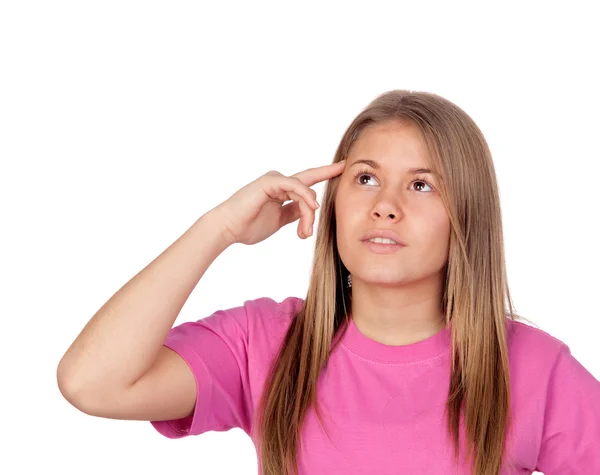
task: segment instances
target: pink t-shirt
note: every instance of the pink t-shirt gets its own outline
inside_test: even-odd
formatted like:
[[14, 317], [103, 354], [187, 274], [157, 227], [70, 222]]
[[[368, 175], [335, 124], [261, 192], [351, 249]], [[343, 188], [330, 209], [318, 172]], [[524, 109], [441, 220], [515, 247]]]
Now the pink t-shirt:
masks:
[[[450, 368], [450, 326], [422, 341], [402, 346], [388, 346], [362, 335], [352, 320], [342, 342], [334, 351], [318, 382], [318, 397], [325, 423], [334, 443], [326, 436], [311, 406], [301, 435], [303, 446], [298, 458], [300, 475], [371, 474], [449, 475], [453, 473], [453, 450], [443, 413], [448, 392]], [[582, 475], [600, 474], [600, 382], [572, 356], [566, 344], [541, 330], [521, 322], [507, 320], [514, 434], [509, 441], [509, 454], [514, 470], [503, 469], [502, 475], [542, 472], [547, 475]], [[290, 296], [281, 302], [266, 297], [244, 302], [242, 306], [220, 311], [195, 322], [187, 322], [172, 328], [164, 345], [180, 354], [191, 367], [197, 382], [197, 404], [192, 417], [176, 420], [150, 422], [158, 432], [169, 438], [178, 438], [210, 432], [241, 428], [252, 438], [253, 418], [269, 369], [295, 313], [302, 306], [302, 299]], [[457, 474], [468, 474], [464, 464]], [[461, 451], [466, 446], [461, 435]]]

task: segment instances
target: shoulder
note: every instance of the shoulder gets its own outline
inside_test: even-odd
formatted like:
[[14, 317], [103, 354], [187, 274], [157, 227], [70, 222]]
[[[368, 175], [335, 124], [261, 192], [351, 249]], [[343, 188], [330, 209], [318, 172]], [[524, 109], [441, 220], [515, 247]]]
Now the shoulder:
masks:
[[531, 384], [539, 387], [548, 382], [558, 361], [571, 354], [567, 344], [563, 341], [540, 328], [523, 321], [508, 319], [507, 324], [507, 330], [509, 358], [512, 376], [523, 385]]
[[270, 297], [263, 297], [246, 300], [239, 305], [226, 308], [217, 309], [207, 316], [195, 322], [207, 327], [211, 327], [215, 329], [224, 327], [231, 328], [236, 328], [242, 333], [247, 335], [265, 327], [271, 328], [289, 325], [293, 317], [302, 307], [303, 303], [303, 299], [291, 296], [283, 299], [274, 299]]
[[600, 438], [600, 381], [572, 355], [569, 347], [565, 342], [536, 327], [517, 321], [511, 323], [513, 340], [509, 354], [515, 399], [519, 404], [522, 420], [527, 421], [535, 427], [535, 433], [529, 438], [538, 442], [538, 455], [535, 471], [549, 474], [600, 473], [600, 455], [597, 449]]
[[303, 303], [303, 299], [299, 297], [290, 296], [283, 299], [274, 299], [270, 297], [262, 297], [251, 300], [246, 300], [243, 305], [248, 313], [250, 314], [276, 318], [281, 317], [290, 317], [297, 313], [302, 307]]
[[282, 299], [276, 299], [269, 297], [262, 297], [251, 300], [246, 300], [243, 305], [247, 319], [248, 329], [248, 333], [261, 334], [265, 334], [273, 336], [280, 335], [286, 332], [293, 319], [303, 307], [304, 301], [301, 297], [290, 296]]
[[509, 350], [520, 353], [526, 351], [539, 353], [542, 355], [556, 355], [566, 343], [538, 327], [521, 320], [515, 320], [507, 319], [508, 341]]

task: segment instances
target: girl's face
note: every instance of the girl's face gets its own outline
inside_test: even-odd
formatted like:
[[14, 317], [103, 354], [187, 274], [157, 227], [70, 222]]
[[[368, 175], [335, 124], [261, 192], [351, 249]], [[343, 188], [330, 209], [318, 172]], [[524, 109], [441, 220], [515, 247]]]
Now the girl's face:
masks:
[[[368, 285], [403, 285], [433, 277], [439, 277], [447, 261], [450, 231], [449, 218], [437, 189], [438, 180], [431, 173], [410, 171], [410, 169], [428, 169], [427, 153], [414, 124], [393, 121], [382, 124], [374, 124], [367, 127], [351, 148], [344, 171], [340, 177], [335, 199], [335, 209], [337, 225], [337, 244], [341, 259], [352, 275], [353, 285], [358, 278]], [[389, 254], [378, 254], [371, 251], [362, 240], [366, 232], [373, 229], [393, 230], [406, 245]]]

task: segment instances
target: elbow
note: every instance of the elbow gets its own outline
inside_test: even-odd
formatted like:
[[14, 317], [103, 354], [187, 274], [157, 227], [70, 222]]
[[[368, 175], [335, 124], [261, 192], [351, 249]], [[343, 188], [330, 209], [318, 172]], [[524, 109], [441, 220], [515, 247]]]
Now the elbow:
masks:
[[77, 409], [89, 415], [95, 415], [90, 400], [91, 391], [86, 389], [73, 378], [67, 375], [64, 366], [59, 365], [56, 373], [57, 385], [59, 390], [64, 399]]

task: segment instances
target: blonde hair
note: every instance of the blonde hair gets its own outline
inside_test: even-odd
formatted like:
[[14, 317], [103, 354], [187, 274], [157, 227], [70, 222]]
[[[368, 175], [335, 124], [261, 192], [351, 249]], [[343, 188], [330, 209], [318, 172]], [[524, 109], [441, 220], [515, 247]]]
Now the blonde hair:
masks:
[[[499, 194], [491, 153], [482, 132], [466, 113], [450, 101], [432, 93], [401, 90], [392, 90], [378, 96], [357, 115], [344, 134], [334, 156], [334, 163], [346, 159], [353, 144], [367, 126], [393, 120], [415, 124], [429, 154], [429, 166], [438, 177], [438, 189], [448, 214], [451, 231], [442, 302], [447, 326], [452, 321], [450, 386], [445, 411], [449, 433], [453, 442], [455, 464], [459, 464], [459, 427], [464, 423], [468, 453], [474, 475], [498, 475], [506, 455], [507, 435], [511, 429], [509, 368], [507, 344], [507, 319], [527, 320], [514, 313], [507, 282]], [[334, 202], [340, 176], [328, 181], [322, 201], [311, 278], [302, 309], [294, 317], [266, 381], [257, 412], [255, 431], [263, 475], [298, 474], [298, 435], [308, 410], [312, 404], [324, 429], [316, 393], [317, 379], [346, 330], [351, 303], [351, 292], [346, 285], [348, 271], [341, 261], [336, 244], [336, 221]]]

